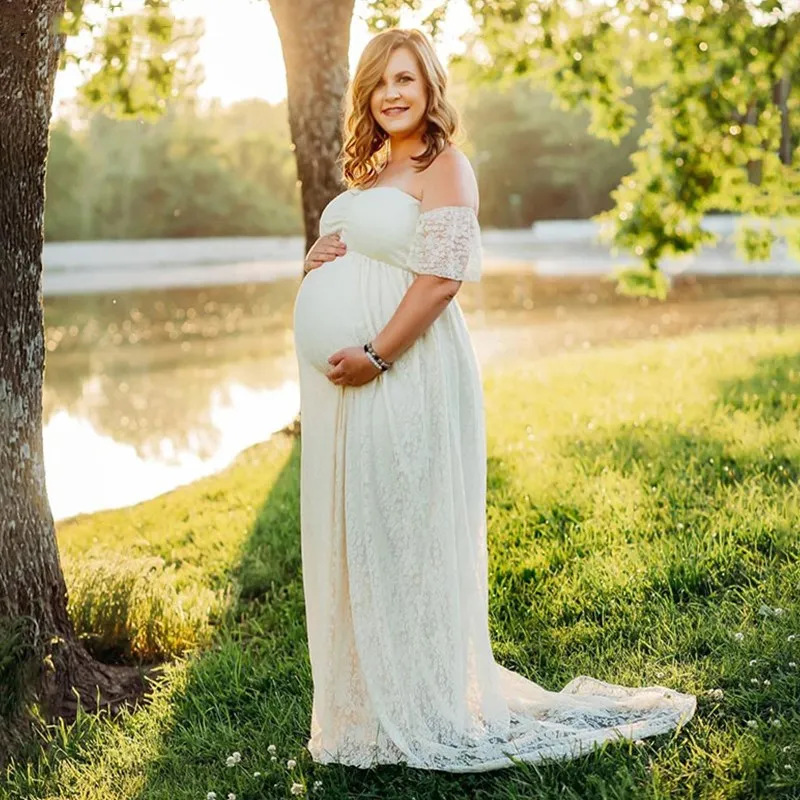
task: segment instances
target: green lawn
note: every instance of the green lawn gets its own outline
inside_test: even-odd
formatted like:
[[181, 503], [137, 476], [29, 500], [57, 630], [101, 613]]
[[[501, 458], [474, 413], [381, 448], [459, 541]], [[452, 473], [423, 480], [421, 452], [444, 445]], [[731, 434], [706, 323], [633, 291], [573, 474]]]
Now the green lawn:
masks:
[[[800, 328], [782, 333], [732, 331], [590, 351], [484, 372], [489, 436], [489, 511], [492, 634], [497, 660], [554, 690], [581, 672], [622, 684], [664, 684], [699, 695], [697, 716], [677, 735], [648, 740], [641, 748], [621, 742], [577, 761], [525, 767], [475, 776], [454, 776], [392, 767], [369, 772], [313, 765], [305, 750], [312, 690], [304, 630], [298, 514], [298, 441], [282, 435], [243, 454], [228, 471], [133, 508], [76, 518], [58, 526], [77, 624], [99, 651], [129, 657], [171, 657], [151, 705], [114, 723], [84, 715], [72, 727], [49, 730], [49, 753], [32, 765], [14, 764], [0, 783], [0, 797], [100, 800], [200, 800], [213, 790], [220, 800], [289, 797], [293, 779], [316, 797], [428, 800], [542, 798], [763, 798], [800, 796], [800, 637], [800, 491]], [[229, 768], [225, 759], [238, 750], [242, 761]], [[101, 602], [113, 592], [113, 612]], [[270, 761], [269, 744], [277, 748], [277, 762]]]

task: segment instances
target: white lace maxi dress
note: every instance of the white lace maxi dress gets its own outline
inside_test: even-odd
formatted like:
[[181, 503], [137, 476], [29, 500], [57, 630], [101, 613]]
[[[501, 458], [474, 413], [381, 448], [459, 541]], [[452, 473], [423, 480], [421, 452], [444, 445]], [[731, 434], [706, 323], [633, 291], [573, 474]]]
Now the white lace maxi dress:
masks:
[[455, 300], [389, 371], [363, 387], [337, 387], [325, 378], [328, 357], [338, 349], [371, 341], [389, 320], [418, 272], [476, 281], [480, 276], [480, 233], [473, 211], [459, 206], [420, 212], [418, 200], [393, 187], [346, 191], [327, 205], [320, 224], [322, 234], [340, 230], [349, 252], [309, 274], [301, 284], [294, 310], [294, 331], [301, 387], [301, 503], [303, 576], [314, 693], [309, 750], [315, 760], [363, 767], [391, 763], [456, 772], [492, 770], [520, 761], [574, 757], [607, 740], [622, 737], [638, 738], [664, 733], [686, 722], [695, 711], [695, 698], [663, 687], [625, 688], [580, 675], [559, 692], [549, 691], [495, 663], [488, 634], [487, 559], [485, 516], [486, 462], [483, 396], [479, 369], [460, 307]]

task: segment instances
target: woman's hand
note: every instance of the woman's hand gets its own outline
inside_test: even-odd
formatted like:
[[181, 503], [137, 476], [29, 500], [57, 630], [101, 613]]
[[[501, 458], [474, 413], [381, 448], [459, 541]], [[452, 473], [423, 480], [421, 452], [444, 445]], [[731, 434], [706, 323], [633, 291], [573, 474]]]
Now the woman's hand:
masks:
[[347, 249], [345, 244], [341, 240], [339, 232], [319, 237], [309, 250], [304, 260], [304, 274], [323, 265], [324, 263], [329, 262], [345, 254]]
[[359, 387], [369, 382], [380, 374], [381, 370], [374, 365], [361, 347], [349, 347], [338, 351], [329, 358], [328, 362], [333, 367], [326, 375], [331, 382], [340, 386]]

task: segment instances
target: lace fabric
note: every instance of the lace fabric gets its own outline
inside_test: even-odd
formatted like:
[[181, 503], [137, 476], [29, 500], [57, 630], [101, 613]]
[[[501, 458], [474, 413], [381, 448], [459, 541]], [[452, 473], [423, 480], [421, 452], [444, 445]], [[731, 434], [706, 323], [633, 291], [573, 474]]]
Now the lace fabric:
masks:
[[477, 218], [473, 209], [465, 206], [446, 206], [420, 212], [408, 257], [408, 268], [418, 274], [434, 275], [455, 280], [476, 282], [480, 280], [482, 267], [480, 230]]
[[[388, 372], [362, 387], [343, 389], [330, 383], [301, 345], [297, 348], [301, 395], [301, 513], [303, 576], [314, 694], [309, 751], [316, 761], [363, 767], [400, 763], [418, 768], [473, 773], [512, 766], [515, 761], [573, 758], [606, 741], [664, 734], [684, 724], [695, 712], [695, 697], [662, 686], [624, 687], [581, 675], [556, 692], [495, 663], [489, 635], [486, 518], [486, 434], [481, 376], [464, 317], [457, 303], [451, 303]], [[380, 191], [349, 198], [339, 209], [352, 246], [350, 256], [302, 285], [305, 296], [296, 309], [295, 328], [331, 343], [351, 331], [373, 335], [391, 318], [412, 280], [408, 270], [464, 280], [480, 276], [478, 223], [471, 208], [442, 208], [422, 213], [399, 191]], [[374, 260], [380, 254], [387, 265], [407, 244], [409, 269], [384, 266]]]

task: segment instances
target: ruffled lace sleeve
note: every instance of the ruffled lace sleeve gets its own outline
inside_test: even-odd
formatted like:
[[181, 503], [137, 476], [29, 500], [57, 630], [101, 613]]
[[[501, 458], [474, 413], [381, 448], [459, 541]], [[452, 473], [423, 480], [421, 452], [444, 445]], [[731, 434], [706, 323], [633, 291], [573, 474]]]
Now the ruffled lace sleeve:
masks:
[[446, 206], [420, 212], [413, 241], [408, 255], [407, 266], [414, 273], [432, 275], [463, 281], [480, 281], [482, 266], [481, 236], [477, 216], [472, 208], [464, 206]]

